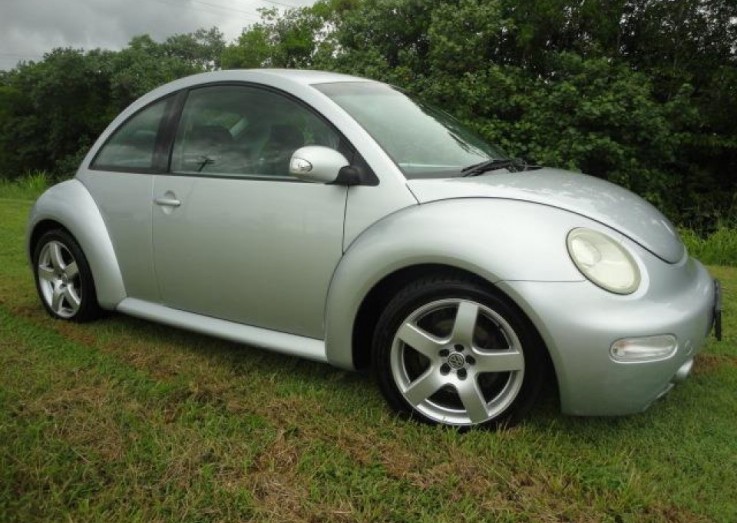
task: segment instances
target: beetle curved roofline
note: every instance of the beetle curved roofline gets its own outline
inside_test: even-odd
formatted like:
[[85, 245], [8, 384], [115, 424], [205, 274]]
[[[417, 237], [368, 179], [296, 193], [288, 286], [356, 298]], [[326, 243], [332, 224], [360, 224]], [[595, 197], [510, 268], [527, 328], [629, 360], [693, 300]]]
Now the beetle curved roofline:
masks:
[[[352, 144], [361, 144], [363, 157], [380, 179], [380, 183], [373, 187], [372, 196], [364, 192], [355, 191], [354, 200], [376, 199], [375, 193], [379, 192], [383, 195], [378, 200], [381, 204], [373, 206], [373, 211], [363, 216], [363, 220], [377, 218], [384, 210], [418, 203], [406, 186], [406, 179], [400, 169], [375, 140], [370, 137], [362, 126], [335, 102], [314, 86], [320, 84], [342, 82], [373, 84], [378, 85], [382, 83], [368, 79], [336, 73], [312, 70], [268, 69], [234, 69], [202, 73], [178, 79], [163, 85], [145, 94], [133, 102], [117, 116], [99, 136], [81, 163], [76, 175], [83, 182], [88, 175], [87, 169], [99, 150], [116, 130], [133, 115], [147, 106], [167, 96], [193, 88], [222, 84], [258, 85], [272, 88], [297, 98], [330, 121]], [[350, 239], [364, 228], [358, 224], [355, 230], [346, 230], [346, 238]], [[363, 223], [360, 218], [356, 223]]]
[[191, 88], [215, 84], [235, 83], [258, 84], [272, 87], [286, 92], [301, 99], [310, 105], [315, 106], [316, 98], [329, 100], [327, 96], [311, 86], [319, 84], [341, 82], [380, 83], [369, 79], [337, 73], [314, 70], [274, 69], [229, 69], [200, 73], [177, 79], [162, 85], [146, 93], [135, 100], [122, 111], [117, 116], [101, 134], [91, 148], [83, 163], [87, 165], [110, 135], [116, 129], [132, 115], [152, 103], [174, 93]]
[[354, 82], [379, 83], [369, 79], [338, 73], [314, 70], [274, 69], [231, 69], [200, 73], [181, 78], [160, 86], [140, 98], [148, 100], [158, 98], [163, 95], [196, 85], [223, 82], [239, 82], [270, 83], [268, 79], [277, 79], [298, 85], [305, 86], [327, 83], [340, 82]]

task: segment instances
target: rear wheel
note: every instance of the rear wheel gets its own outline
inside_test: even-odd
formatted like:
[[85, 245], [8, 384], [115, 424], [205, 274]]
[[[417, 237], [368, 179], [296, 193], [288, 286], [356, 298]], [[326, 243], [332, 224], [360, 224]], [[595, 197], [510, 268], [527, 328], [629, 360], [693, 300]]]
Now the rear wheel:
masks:
[[55, 318], [80, 322], [89, 321], [98, 317], [102, 312], [98, 304], [94, 284], [88, 262], [76, 240], [68, 233], [60, 228], [44, 233], [35, 246], [33, 258], [37, 291], [47, 312]]
[[422, 421], [461, 427], [510, 425], [519, 421], [530, 408], [539, 394], [544, 377], [545, 364], [544, 349], [528, 320], [506, 298], [491, 292], [474, 281], [458, 277], [435, 277], [417, 281], [399, 292], [389, 304], [377, 323], [373, 349], [373, 364], [383, 393], [391, 405], [401, 413]]

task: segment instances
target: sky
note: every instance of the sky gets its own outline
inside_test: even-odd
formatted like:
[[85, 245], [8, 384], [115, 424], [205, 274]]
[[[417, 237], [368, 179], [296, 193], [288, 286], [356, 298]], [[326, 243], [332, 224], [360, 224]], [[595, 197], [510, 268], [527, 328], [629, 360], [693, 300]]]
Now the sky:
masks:
[[242, 28], [259, 20], [258, 8], [277, 8], [298, 7], [312, 4], [315, 0], [0, 0], [0, 70], [12, 69], [21, 60], [40, 61], [45, 53], [57, 47], [122, 49], [135, 35], [148, 34], [158, 42], [173, 34], [192, 32], [199, 28], [218, 27], [225, 35], [226, 41], [233, 41], [241, 32]]

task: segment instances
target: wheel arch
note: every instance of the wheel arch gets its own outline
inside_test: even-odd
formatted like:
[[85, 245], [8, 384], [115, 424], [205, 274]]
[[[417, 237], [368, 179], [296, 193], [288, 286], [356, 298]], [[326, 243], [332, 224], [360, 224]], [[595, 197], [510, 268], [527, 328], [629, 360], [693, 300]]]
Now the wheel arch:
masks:
[[383, 309], [400, 289], [411, 282], [425, 277], [447, 275], [471, 281], [490, 292], [500, 297], [518, 312], [527, 322], [531, 332], [543, 349], [546, 356], [545, 365], [557, 382], [557, 377], [550, 353], [545, 342], [533, 320], [525, 312], [511, 297], [496, 285], [484, 278], [473, 272], [450, 265], [433, 263], [407, 266], [392, 272], [376, 283], [364, 297], [359, 307], [353, 324], [352, 341], [352, 358], [354, 367], [358, 370], [369, 368], [371, 361], [371, 348], [375, 326]]
[[114, 309], [120, 301], [126, 297], [125, 287], [114, 249], [102, 216], [92, 197], [82, 183], [74, 179], [57, 184], [46, 191], [35, 203], [29, 216], [26, 234], [26, 251], [32, 264], [35, 245], [44, 233], [56, 228], [61, 228], [71, 235], [80, 246], [89, 264], [92, 274], [99, 305], [107, 309]]
[[61, 222], [49, 218], [38, 221], [30, 232], [27, 248], [28, 259], [32, 261], [34, 252], [37, 244], [41, 237], [46, 233], [52, 230], [61, 229], [73, 236], [74, 236]]
[[451, 271], [472, 279], [511, 303], [530, 324], [544, 348], [557, 383], [555, 347], [546, 336], [545, 324], [532, 314], [523, 296], [512, 297], [502, 289], [504, 281], [581, 281], [582, 277], [570, 260], [565, 245], [566, 234], [572, 228], [581, 224], [582, 217], [557, 209], [528, 202], [498, 199], [467, 198], [434, 202], [405, 209], [384, 218], [366, 230], [351, 244], [335, 271], [327, 296], [325, 311], [325, 339], [327, 360], [333, 365], [348, 369], [364, 368], [369, 360], [372, 330], [383, 307], [395, 290], [415, 278], [439, 271]]
[[472, 279], [485, 286], [489, 285], [487, 281], [468, 271], [453, 266], [435, 263], [422, 264], [407, 266], [388, 274], [375, 284], [364, 297], [359, 307], [354, 320], [352, 335], [352, 359], [355, 369], [361, 370], [369, 367], [371, 358], [371, 349], [374, 330], [383, 309], [401, 288], [413, 281], [431, 276], [456, 274], [465, 278]]

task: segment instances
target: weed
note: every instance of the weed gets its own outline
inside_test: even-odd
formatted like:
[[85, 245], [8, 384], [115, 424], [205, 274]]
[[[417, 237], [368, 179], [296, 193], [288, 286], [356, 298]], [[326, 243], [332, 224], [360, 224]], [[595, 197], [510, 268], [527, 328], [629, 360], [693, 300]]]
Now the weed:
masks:
[[42, 192], [48, 188], [51, 183], [51, 177], [45, 171], [36, 171], [27, 174], [15, 180], [10, 181], [5, 179], [0, 179], [0, 199], [10, 199], [35, 200]]
[[690, 255], [705, 263], [713, 265], [724, 265], [737, 266], [737, 227], [722, 226], [704, 238], [700, 236], [692, 230], [688, 229], [681, 229], [680, 234], [683, 241], [687, 248]]

